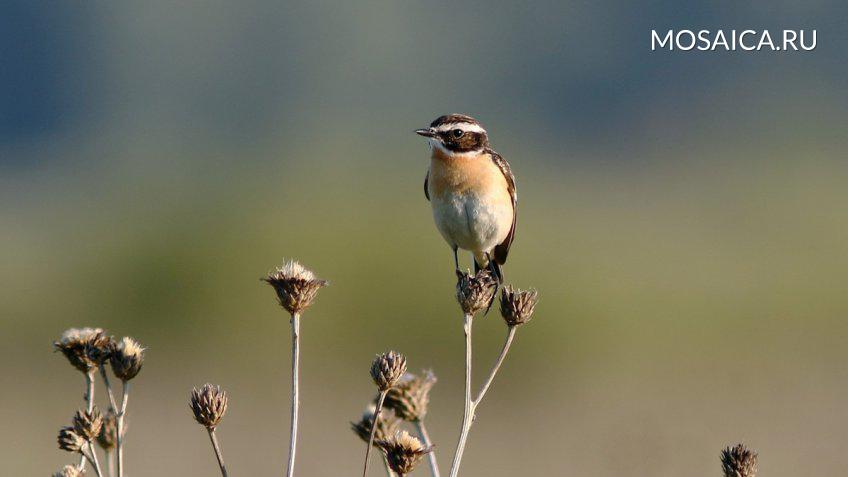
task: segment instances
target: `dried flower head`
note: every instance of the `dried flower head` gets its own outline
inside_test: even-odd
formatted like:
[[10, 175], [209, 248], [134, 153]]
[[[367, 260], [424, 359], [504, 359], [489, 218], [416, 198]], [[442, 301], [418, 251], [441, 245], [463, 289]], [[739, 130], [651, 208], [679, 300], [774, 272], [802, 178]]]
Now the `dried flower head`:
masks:
[[406, 359], [402, 354], [394, 351], [390, 351], [377, 356], [373, 362], [370, 369], [370, 373], [375, 383], [380, 391], [386, 391], [395, 385], [405, 373], [407, 368]]
[[145, 349], [136, 341], [130, 337], [124, 337], [120, 341], [116, 342], [111, 346], [110, 363], [114, 373], [120, 380], [127, 381], [133, 379], [139, 372], [143, 365]]
[[73, 418], [73, 426], [76, 433], [87, 441], [91, 441], [99, 435], [102, 427], [103, 421], [102, 415], [95, 405], [90, 412], [80, 410], [76, 412]]
[[[114, 410], [110, 409], [103, 417], [103, 422], [101, 430], [97, 437], [97, 441], [100, 447], [107, 451], [115, 448], [117, 441], [117, 416]], [[122, 435], [126, 433], [127, 426], [124, 422]]]
[[524, 324], [530, 321], [535, 307], [538, 301], [538, 292], [534, 290], [523, 291], [519, 289], [513, 289], [511, 286], [507, 286], [502, 290], [500, 302], [500, 310], [503, 318], [508, 326], [516, 326]]
[[[377, 422], [375, 434], [375, 440], [386, 439], [394, 434], [400, 425], [400, 421], [394, 413], [384, 408], [381, 412], [380, 418]], [[368, 443], [370, 437], [372, 422], [374, 421], [375, 405], [371, 404], [363, 413], [361, 419], [357, 422], [351, 422], [351, 428], [364, 442]]]
[[275, 289], [281, 306], [291, 313], [299, 313], [306, 309], [313, 301], [319, 289], [328, 283], [324, 280], [317, 279], [314, 273], [295, 261], [290, 260], [263, 279]]
[[379, 440], [375, 443], [384, 453], [390, 468], [401, 476], [411, 473], [415, 467], [425, 455], [433, 450], [433, 446], [427, 447], [420, 440], [405, 431], [400, 431], [388, 439]]
[[69, 427], [62, 427], [59, 432], [57, 439], [58, 445], [60, 449], [70, 452], [82, 452], [83, 447], [86, 443], [86, 440], [75, 431], [73, 427], [67, 426]]
[[385, 406], [390, 409], [393, 409], [398, 416], [402, 419], [412, 422], [423, 420], [426, 415], [429, 402], [429, 394], [432, 387], [437, 381], [436, 376], [429, 370], [425, 370], [420, 377], [410, 373], [405, 374], [397, 384], [397, 385], [388, 391], [385, 401]]
[[56, 350], [61, 351], [73, 366], [84, 373], [88, 373], [95, 369], [108, 358], [110, 339], [101, 328], [72, 328], [64, 331], [59, 340], [53, 343]]
[[228, 403], [228, 394], [218, 386], [207, 383], [201, 387], [201, 389], [194, 388], [191, 393], [190, 406], [197, 422], [209, 429], [215, 429], [226, 412]]
[[757, 472], [757, 466], [758, 454], [740, 443], [733, 447], [727, 447], [721, 453], [721, 459], [722, 467], [725, 477], [755, 477]]
[[79, 469], [79, 467], [72, 465], [65, 465], [61, 470], [54, 473], [52, 477], [82, 477], [85, 472]]
[[456, 297], [464, 313], [468, 315], [473, 315], [483, 310], [487, 310], [492, 302], [498, 286], [498, 280], [487, 268], [479, 271], [474, 275], [457, 271]]

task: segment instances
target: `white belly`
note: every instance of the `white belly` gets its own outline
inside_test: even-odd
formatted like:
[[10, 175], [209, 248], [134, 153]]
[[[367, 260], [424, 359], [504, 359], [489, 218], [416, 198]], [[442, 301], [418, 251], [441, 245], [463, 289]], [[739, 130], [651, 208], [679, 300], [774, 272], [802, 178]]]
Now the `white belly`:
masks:
[[490, 253], [493, 248], [504, 240], [508, 234], [512, 223], [512, 206], [502, 201], [493, 200], [488, 197], [482, 197], [472, 192], [467, 192], [463, 194], [444, 197], [433, 197], [431, 201], [434, 219], [438, 229], [441, 234], [451, 247], [457, 247], [480, 254]]

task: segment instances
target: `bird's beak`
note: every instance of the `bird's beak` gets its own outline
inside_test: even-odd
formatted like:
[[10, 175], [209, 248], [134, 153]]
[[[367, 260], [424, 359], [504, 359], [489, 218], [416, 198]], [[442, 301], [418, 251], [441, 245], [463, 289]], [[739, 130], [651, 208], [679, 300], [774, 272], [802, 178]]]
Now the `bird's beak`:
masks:
[[426, 128], [422, 129], [418, 129], [414, 131], [417, 134], [426, 137], [431, 138], [435, 136], [435, 131], [434, 131], [430, 128]]

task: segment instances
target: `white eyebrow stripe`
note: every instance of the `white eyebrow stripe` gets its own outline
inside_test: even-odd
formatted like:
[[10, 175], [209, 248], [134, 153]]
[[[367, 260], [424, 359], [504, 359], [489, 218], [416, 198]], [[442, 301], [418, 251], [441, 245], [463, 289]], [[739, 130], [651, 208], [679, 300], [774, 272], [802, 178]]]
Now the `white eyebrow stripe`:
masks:
[[453, 122], [440, 125], [435, 130], [439, 132], [443, 132], [448, 131], [454, 129], [460, 129], [466, 132], [470, 132], [485, 133], [486, 131], [480, 126], [476, 124], [467, 123], [463, 122]]

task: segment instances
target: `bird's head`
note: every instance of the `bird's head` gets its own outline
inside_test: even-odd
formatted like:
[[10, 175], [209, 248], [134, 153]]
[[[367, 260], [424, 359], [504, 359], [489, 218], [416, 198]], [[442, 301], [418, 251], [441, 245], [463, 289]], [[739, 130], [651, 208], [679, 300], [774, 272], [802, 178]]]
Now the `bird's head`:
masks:
[[460, 114], [442, 115], [433, 121], [428, 128], [414, 130], [418, 134], [428, 138], [434, 147], [439, 147], [449, 154], [459, 154], [477, 152], [481, 151], [488, 146], [488, 139], [486, 131], [477, 120], [469, 116]]

